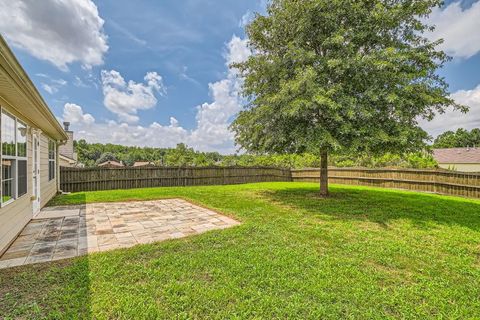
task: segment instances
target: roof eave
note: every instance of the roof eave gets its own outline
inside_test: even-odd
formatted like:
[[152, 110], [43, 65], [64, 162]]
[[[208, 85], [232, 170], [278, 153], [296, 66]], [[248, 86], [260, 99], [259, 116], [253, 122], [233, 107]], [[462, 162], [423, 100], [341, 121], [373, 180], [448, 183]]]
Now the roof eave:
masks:
[[[2, 36], [0, 34], [0, 63], [4, 69], [15, 83], [16, 86], [37, 109], [40, 113], [48, 122], [53, 130], [50, 130], [50, 135], [57, 140], [61, 141], [65, 141], [69, 138], [66, 133], [40, 94], [31, 80], [26, 73]], [[23, 114], [31, 112], [31, 108], [29, 111], [29, 106], [18, 105], [14, 106]], [[29, 119], [34, 123], [35, 123], [35, 119]]]

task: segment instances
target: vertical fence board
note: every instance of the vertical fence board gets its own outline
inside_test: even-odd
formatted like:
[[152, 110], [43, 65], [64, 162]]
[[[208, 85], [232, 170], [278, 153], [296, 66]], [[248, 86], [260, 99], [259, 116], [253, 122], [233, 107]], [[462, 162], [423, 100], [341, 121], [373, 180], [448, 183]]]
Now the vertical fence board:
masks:
[[[480, 198], [480, 173], [452, 172], [453, 171], [435, 170], [401, 169], [380, 169], [358, 168], [335, 168], [329, 168], [329, 182], [340, 184], [360, 185], [402, 189], [417, 191]], [[319, 182], [320, 169], [314, 168], [307, 169], [291, 169], [292, 181], [301, 182]]]
[[94, 191], [101, 190], [124, 189], [154, 187], [209, 185], [219, 185], [274, 181], [291, 181], [291, 174], [289, 169], [285, 169], [264, 167], [165, 167], [131, 168], [77, 168], [61, 167], [60, 184], [60, 190], [67, 192]]
[[[160, 167], [111, 169], [107, 168], [73, 168], [61, 167], [60, 186], [62, 191], [71, 192], [154, 187], [216, 185], [277, 181], [319, 182], [319, 169], [315, 168], [301, 169], [293, 169], [266, 167]], [[480, 173], [470, 173], [433, 170], [399, 169], [338, 168], [329, 168], [329, 182], [340, 184], [359, 185], [394, 188], [480, 198]]]

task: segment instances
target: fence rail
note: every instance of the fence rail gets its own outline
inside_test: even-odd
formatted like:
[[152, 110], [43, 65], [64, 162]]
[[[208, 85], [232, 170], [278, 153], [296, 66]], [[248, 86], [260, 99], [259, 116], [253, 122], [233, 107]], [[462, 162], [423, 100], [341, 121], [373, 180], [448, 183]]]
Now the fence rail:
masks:
[[[453, 172], [451, 171], [435, 170], [399, 169], [379, 169], [357, 168], [329, 168], [329, 182], [341, 184], [360, 185], [390, 188], [394, 188], [461, 196], [480, 198], [480, 173]], [[319, 182], [319, 177], [320, 171], [316, 168], [309, 169], [291, 169], [292, 181]]]
[[104, 190], [155, 187], [208, 185], [236, 184], [245, 183], [279, 181], [291, 181], [291, 174], [289, 169], [285, 169], [268, 167], [158, 167], [136, 168], [120, 168], [116, 169], [104, 168], [75, 168], [61, 167], [60, 182], [60, 190], [68, 192], [91, 191]]
[[[129, 168], [112, 169], [104, 168], [73, 168], [61, 167], [60, 186], [62, 191], [72, 192], [153, 187], [236, 184], [246, 183], [279, 181], [312, 182], [319, 182], [319, 168], [303, 169], [287, 169], [268, 167], [175, 167]], [[390, 188], [395, 188], [460, 196], [480, 198], [480, 173], [468, 173], [437, 170], [394, 169], [339, 168], [331, 167], [329, 171], [329, 183], [360, 185]]]

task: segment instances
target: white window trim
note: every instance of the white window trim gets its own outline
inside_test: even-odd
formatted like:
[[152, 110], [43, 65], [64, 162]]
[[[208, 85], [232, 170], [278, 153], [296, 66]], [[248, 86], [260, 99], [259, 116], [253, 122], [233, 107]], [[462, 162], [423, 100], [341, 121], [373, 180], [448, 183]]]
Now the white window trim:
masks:
[[[55, 180], [56, 180], [57, 175], [56, 170], [56, 164], [57, 148], [56, 141], [52, 139], [48, 138], [48, 180], [49, 182]], [[50, 157], [50, 142], [54, 143], [53, 144], [54, 152], [54, 156], [52, 160]], [[53, 174], [53, 178], [50, 178], [50, 162], [53, 162], [54, 164]]]
[[[0, 209], [22, 198], [28, 194], [29, 187], [28, 186], [28, 134], [27, 135], [27, 141], [26, 156], [18, 156], [17, 133], [17, 123], [20, 122], [25, 125], [28, 133], [28, 126], [25, 122], [19, 119], [11, 113], [0, 106], [0, 118], [2, 113], [7, 114], [15, 120], [14, 133], [15, 131], [15, 156], [7, 155], [3, 155], [3, 144], [1, 140], [1, 132], [0, 134], [0, 201]], [[4, 159], [10, 159], [15, 161], [12, 179], [14, 183], [14, 197], [6, 202], [3, 202], [3, 169], [1, 165], [1, 161]], [[27, 192], [19, 197], [18, 195], [18, 160], [27, 160]], [[0, 123], [0, 129], [1, 127], [1, 121]]]

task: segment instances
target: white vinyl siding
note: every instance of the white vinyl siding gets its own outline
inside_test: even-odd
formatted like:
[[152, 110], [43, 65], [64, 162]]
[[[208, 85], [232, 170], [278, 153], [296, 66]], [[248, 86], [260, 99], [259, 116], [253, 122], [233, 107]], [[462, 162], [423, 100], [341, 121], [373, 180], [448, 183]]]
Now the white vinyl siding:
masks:
[[[55, 178], [50, 180], [49, 177], [50, 164], [49, 153], [49, 141], [51, 141], [49, 137], [42, 133], [40, 136], [40, 187], [41, 203], [41, 207], [45, 206], [50, 199], [55, 196], [58, 190], [57, 186], [58, 170], [57, 165], [57, 161], [55, 161]], [[57, 156], [55, 153], [55, 158]]]
[[[7, 249], [9, 245], [21, 231], [26, 224], [30, 221], [33, 215], [32, 201], [31, 197], [33, 193], [32, 176], [32, 134], [30, 128], [35, 129], [30, 122], [16, 114], [14, 110], [7, 109], [1, 104], [2, 109], [4, 109], [23, 123], [27, 125], [26, 137], [26, 145], [24, 145], [23, 138], [17, 141], [16, 149], [25, 149], [27, 157], [23, 157], [17, 158], [17, 160], [26, 161], [26, 172], [16, 172], [20, 176], [26, 175], [26, 193], [22, 196], [19, 195], [17, 199], [0, 208], [0, 255]], [[48, 142], [50, 139], [46, 134], [39, 134], [40, 146], [40, 206], [43, 207], [57, 193], [58, 167], [58, 160], [55, 158], [55, 178], [51, 180], [48, 179], [49, 162], [48, 149]], [[20, 141], [21, 146], [17, 146]], [[21, 155], [25, 151], [20, 151]]]

